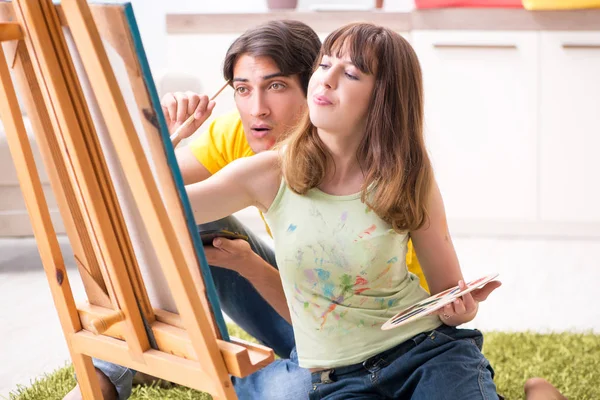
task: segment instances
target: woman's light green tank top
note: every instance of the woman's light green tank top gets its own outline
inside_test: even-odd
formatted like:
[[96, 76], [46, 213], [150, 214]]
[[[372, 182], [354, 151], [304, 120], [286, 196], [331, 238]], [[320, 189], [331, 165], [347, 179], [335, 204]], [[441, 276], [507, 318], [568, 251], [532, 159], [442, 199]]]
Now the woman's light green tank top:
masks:
[[329, 195], [317, 189], [312, 189], [305, 196], [292, 192], [283, 181], [273, 203], [265, 216], [273, 234], [277, 262], [292, 319], [300, 366], [306, 368], [330, 368], [354, 364], [395, 346], [422, 332], [432, 330], [442, 324], [437, 316], [428, 316], [399, 328], [386, 331], [380, 329], [384, 322], [405, 308], [429, 296], [420, 286], [418, 278], [407, 271], [406, 258], [408, 235], [397, 233], [362, 202], [359, 194], [344, 196]]

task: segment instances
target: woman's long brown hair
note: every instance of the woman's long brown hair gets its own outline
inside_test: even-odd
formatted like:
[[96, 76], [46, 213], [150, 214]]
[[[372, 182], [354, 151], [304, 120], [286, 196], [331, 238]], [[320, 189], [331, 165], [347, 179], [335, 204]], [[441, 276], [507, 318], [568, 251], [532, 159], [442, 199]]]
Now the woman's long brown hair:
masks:
[[[350, 57], [353, 64], [364, 73], [375, 75], [375, 82], [366, 123], [366, 131], [356, 155], [365, 176], [361, 191], [361, 198], [378, 216], [392, 225], [394, 230], [399, 232], [416, 230], [424, 224], [427, 218], [427, 204], [433, 177], [432, 167], [426, 150], [423, 133], [423, 90], [421, 69], [417, 56], [408, 42], [398, 34], [386, 28], [366, 23], [357, 23], [342, 27], [330, 34], [324, 42], [317, 64], [324, 55], [341, 57], [343, 52]], [[282, 168], [288, 186], [296, 193], [303, 194], [321, 184], [326, 175], [326, 167], [331, 156], [307, 115], [295, 131], [290, 134], [283, 147]]]

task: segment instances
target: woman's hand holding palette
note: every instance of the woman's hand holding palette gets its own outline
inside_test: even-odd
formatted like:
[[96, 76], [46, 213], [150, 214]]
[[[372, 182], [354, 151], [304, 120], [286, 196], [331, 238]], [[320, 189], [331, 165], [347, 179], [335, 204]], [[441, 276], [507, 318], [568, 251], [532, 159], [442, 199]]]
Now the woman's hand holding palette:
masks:
[[431, 314], [465, 294], [482, 287], [496, 278], [499, 274], [495, 273], [483, 277], [467, 283], [465, 290], [460, 290], [459, 286], [455, 286], [421, 301], [397, 314], [386, 322], [381, 328], [383, 330], [389, 330], [404, 325], [417, 319]]

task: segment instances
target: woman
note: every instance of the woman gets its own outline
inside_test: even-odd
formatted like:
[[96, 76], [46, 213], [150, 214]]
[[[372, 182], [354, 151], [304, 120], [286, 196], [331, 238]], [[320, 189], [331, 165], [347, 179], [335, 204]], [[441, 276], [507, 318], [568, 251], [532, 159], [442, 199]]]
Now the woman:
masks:
[[[402, 37], [388, 29], [369, 24], [352, 24], [334, 31], [324, 42], [318, 65], [309, 83], [308, 96], [309, 117], [293, 132], [277, 152], [271, 151], [234, 162], [206, 181], [189, 186], [188, 191], [198, 223], [212, 221], [253, 204], [264, 212], [274, 237], [276, 255], [285, 294], [290, 308], [300, 366], [311, 369], [313, 386], [309, 397], [316, 399], [382, 398], [447, 399], [497, 398], [491, 366], [481, 353], [482, 337], [478, 331], [454, 328], [475, 318], [478, 303], [501, 284], [493, 282], [445, 307], [438, 315], [431, 315], [391, 331], [381, 331], [382, 324], [399, 311], [427, 297], [417, 278], [406, 270], [405, 256], [408, 237], [412, 239], [432, 294], [438, 293], [457, 284], [464, 286], [458, 261], [448, 232], [442, 199], [435, 181], [423, 138], [423, 98], [420, 66], [412, 48]], [[252, 92], [240, 81], [234, 81], [235, 96], [253, 96]]]

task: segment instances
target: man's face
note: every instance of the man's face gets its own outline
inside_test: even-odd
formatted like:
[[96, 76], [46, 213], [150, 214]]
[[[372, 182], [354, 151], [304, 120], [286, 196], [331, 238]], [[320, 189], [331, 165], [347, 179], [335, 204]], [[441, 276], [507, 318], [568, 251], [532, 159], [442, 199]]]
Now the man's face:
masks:
[[295, 126], [306, 107], [306, 99], [303, 92], [298, 75], [284, 76], [274, 61], [269, 57], [255, 57], [245, 54], [238, 58], [234, 66], [233, 77], [233, 85], [235, 92], [235, 102], [240, 115], [246, 136], [252, 150], [257, 153], [270, 149], [281, 136], [286, 134]]

